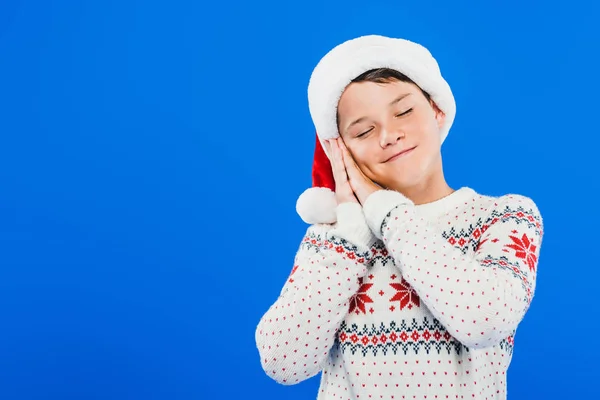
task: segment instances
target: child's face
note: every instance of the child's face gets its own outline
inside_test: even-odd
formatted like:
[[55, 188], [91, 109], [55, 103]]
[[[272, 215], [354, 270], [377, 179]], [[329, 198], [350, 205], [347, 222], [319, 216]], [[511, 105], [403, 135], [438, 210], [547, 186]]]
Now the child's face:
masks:
[[[340, 99], [338, 106], [338, 118], [340, 135], [359, 167], [370, 179], [386, 188], [399, 189], [422, 184], [434, 174], [441, 171], [440, 136], [439, 131], [443, 124], [445, 116], [433, 103], [429, 102], [418, 87], [413, 84], [397, 81], [393, 81], [385, 84], [369, 82], [353, 83], [347, 87]], [[409, 149], [407, 153], [389, 161], [390, 157]]]

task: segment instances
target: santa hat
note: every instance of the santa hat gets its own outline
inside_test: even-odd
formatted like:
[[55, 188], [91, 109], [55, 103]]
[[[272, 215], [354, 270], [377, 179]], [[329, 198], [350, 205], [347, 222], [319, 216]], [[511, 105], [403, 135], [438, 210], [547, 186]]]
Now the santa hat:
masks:
[[371, 69], [388, 68], [398, 71], [409, 78], [424, 91], [429, 94], [432, 100], [445, 115], [445, 121], [440, 131], [442, 143], [444, 141], [455, 118], [456, 108], [454, 97], [448, 84], [442, 76], [437, 62], [426, 48], [416, 43], [404, 39], [387, 37], [378, 35], [368, 35], [346, 41], [330, 50], [319, 62], [311, 75], [308, 87], [309, 110], [317, 132], [312, 174], [313, 178], [312, 187], [304, 191], [297, 200], [296, 209], [301, 218], [308, 224], [327, 223], [336, 223], [336, 210], [335, 185], [329, 156], [324, 147], [324, 140], [340, 137], [337, 127], [337, 107], [341, 95], [354, 78]]

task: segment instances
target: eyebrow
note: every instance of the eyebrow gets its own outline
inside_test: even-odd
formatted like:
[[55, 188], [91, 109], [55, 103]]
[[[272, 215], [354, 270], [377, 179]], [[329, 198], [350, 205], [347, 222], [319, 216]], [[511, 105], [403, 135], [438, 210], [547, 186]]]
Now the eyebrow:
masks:
[[[405, 93], [400, 95], [390, 102], [389, 105], [390, 107], [393, 106], [411, 94], [412, 93]], [[351, 122], [347, 127], [345, 131], [347, 134], [351, 127], [355, 125], [360, 123], [367, 119], [363, 116]]]
[[388, 104], [391, 106], [392, 106], [396, 104], [402, 100], [406, 97], [410, 95], [412, 93], [406, 93], [399, 96]]

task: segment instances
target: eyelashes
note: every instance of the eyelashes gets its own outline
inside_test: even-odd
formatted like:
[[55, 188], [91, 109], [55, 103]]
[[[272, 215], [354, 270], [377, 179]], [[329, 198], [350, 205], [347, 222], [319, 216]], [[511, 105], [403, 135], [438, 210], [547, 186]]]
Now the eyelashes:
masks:
[[[410, 114], [413, 110], [413, 108], [409, 108], [409, 109], [401, 113], [395, 115], [395, 118], [397, 118], [405, 116]], [[367, 134], [373, 130], [373, 128], [371, 128], [361, 133], [356, 136], [356, 138], [358, 138], [362, 137]]]
[[413, 108], [409, 108], [408, 110], [402, 113], [396, 114], [396, 117], [400, 117], [406, 115], [407, 115], [413, 111]]
[[357, 135], [356, 137], [358, 138], [363, 136], [370, 132], [373, 128], [370, 129]]

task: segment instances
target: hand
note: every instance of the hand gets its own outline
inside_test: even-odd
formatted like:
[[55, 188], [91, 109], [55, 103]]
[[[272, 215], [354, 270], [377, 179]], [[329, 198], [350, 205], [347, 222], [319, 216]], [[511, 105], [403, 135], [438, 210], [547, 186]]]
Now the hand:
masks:
[[342, 154], [342, 159], [344, 163], [344, 170], [348, 177], [350, 187], [360, 203], [364, 205], [368, 197], [374, 192], [384, 189], [378, 185], [365, 175], [360, 168], [356, 165], [355, 161], [349, 152], [342, 139], [336, 139]]
[[359, 202], [350, 185], [343, 158], [343, 153], [338, 143], [338, 139], [325, 140], [325, 145], [331, 157], [331, 161], [332, 167], [336, 190], [335, 193], [338, 205], [339, 204], [350, 202], [358, 203]]

